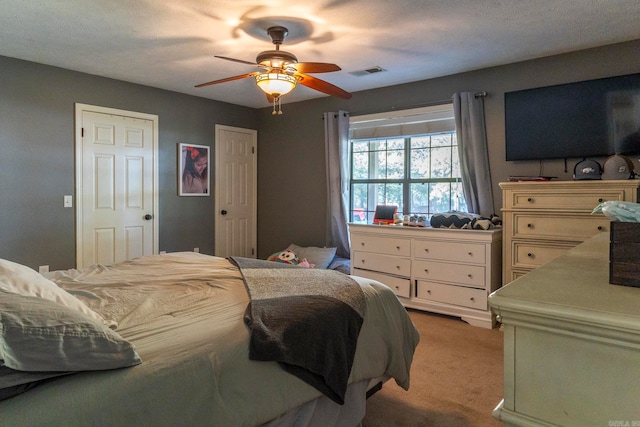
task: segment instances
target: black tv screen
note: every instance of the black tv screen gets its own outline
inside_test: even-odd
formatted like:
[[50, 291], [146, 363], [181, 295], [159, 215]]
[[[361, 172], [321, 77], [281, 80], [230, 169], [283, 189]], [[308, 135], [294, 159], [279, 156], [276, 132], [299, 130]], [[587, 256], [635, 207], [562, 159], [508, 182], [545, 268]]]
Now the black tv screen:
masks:
[[525, 90], [505, 93], [505, 119], [506, 161], [604, 157], [614, 154], [640, 154], [640, 74], [627, 75]]

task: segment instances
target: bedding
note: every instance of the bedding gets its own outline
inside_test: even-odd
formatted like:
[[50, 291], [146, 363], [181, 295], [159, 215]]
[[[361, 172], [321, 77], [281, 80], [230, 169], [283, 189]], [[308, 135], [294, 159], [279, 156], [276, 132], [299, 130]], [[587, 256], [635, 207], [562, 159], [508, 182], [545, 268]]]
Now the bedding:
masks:
[[[21, 394], [0, 402], [0, 425], [58, 426], [115, 425], [176, 426], [181, 425], [214, 426], [235, 426], [278, 425], [278, 421], [320, 402], [342, 409], [347, 409], [327, 399], [319, 390], [286, 371], [279, 363], [249, 360], [250, 330], [244, 322], [244, 315], [250, 301], [240, 270], [227, 259], [189, 252], [143, 257], [110, 266], [97, 265], [84, 269], [50, 273], [46, 277], [109, 322], [118, 323], [117, 334], [131, 344], [142, 363], [117, 369], [79, 372], [47, 380]], [[347, 400], [362, 405], [361, 393], [352, 394], [376, 377], [393, 378], [397, 384], [405, 389], [409, 387], [409, 369], [419, 337], [406, 312], [391, 290], [380, 282], [353, 276], [365, 296], [365, 313], [348, 379]]]
[[[250, 330], [249, 358], [253, 360], [277, 361], [289, 372], [318, 389], [337, 403], [343, 404], [358, 337], [366, 308], [364, 294], [358, 284], [348, 276], [333, 271], [319, 270], [300, 271], [297, 267], [248, 258], [232, 257], [232, 262], [239, 267], [250, 296], [250, 302], [245, 315], [245, 321]], [[331, 362], [327, 363], [327, 355], [331, 355]]]

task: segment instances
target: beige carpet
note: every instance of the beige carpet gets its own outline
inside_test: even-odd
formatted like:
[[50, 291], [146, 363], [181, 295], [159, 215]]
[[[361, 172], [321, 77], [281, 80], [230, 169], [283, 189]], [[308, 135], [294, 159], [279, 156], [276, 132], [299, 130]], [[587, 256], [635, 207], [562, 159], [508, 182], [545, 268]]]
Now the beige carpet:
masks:
[[458, 319], [439, 315], [409, 310], [409, 314], [420, 333], [421, 339], [416, 351], [411, 371], [411, 385], [408, 392], [397, 386], [393, 380], [386, 383], [383, 388], [367, 401], [367, 412], [362, 427], [391, 427], [432, 426], [479, 427], [504, 425], [490, 415], [502, 398], [503, 382], [503, 333], [497, 329], [490, 330], [472, 326]]

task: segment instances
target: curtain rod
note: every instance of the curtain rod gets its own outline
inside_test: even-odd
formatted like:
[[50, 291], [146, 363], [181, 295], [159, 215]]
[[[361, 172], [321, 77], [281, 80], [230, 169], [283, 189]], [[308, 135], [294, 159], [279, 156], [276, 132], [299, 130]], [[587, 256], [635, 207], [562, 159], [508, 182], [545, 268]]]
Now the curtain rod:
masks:
[[[353, 112], [348, 113], [349, 116], [356, 116], [370, 114], [379, 113], [383, 113], [391, 111], [405, 110], [409, 109], [426, 107], [440, 105], [452, 102], [450, 97], [449, 99], [440, 100], [432, 101], [426, 103], [416, 104], [408, 106], [404, 106], [401, 108], [393, 107], [389, 110], [379, 111], [381, 110], [373, 110]], [[482, 91], [474, 94], [474, 98], [483, 98], [488, 96], [488, 92]], [[338, 117], [335, 114], [334, 117]]]

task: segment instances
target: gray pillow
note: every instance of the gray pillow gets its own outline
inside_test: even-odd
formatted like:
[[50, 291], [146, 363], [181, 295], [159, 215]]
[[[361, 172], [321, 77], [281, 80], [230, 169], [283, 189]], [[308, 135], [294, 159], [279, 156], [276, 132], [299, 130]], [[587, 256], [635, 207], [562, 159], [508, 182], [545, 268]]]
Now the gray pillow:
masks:
[[9, 368], [22, 371], [50, 371], [54, 372], [69, 371], [104, 370], [131, 366], [142, 363], [132, 344], [101, 322], [75, 309], [44, 298], [16, 294], [0, 291], [0, 359], [4, 359], [4, 365]]
[[115, 322], [107, 321], [100, 315], [92, 310], [77, 298], [56, 285], [55, 283], [47, 279], [39, 273], [29, 267], [4, 259], [0, 259], [0, 290], [21, 295], [39, 297], [50, 300], [77, 310], [111, 327], [117, 326]]
[[291, 243], [287, 249], [291, 250], [297, 254], [301, 261], [306, 258], [309, 263], [315, 264], [315, 268], [326, 269], [335, 257], [336, 247], [327, 248], [329, 247], [322, 248], [318, 247], [302, 247]]

